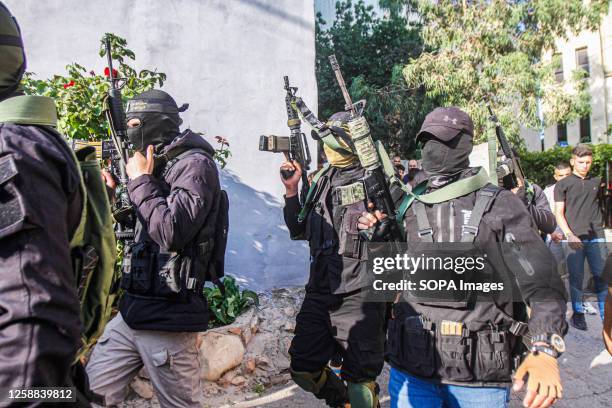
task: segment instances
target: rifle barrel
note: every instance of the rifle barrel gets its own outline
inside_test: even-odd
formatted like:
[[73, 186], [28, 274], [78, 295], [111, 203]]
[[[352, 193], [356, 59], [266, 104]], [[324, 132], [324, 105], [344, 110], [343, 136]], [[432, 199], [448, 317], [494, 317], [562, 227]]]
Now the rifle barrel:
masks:
[[346, 104], [346, 108], [350, 110], [353, 115], [356, 115], [356, 111], [353, 104], [352, 100], [343, 77], [338, 63], [335, 54], [329, 55], [329, 60], [337, 80], [342, 92]]

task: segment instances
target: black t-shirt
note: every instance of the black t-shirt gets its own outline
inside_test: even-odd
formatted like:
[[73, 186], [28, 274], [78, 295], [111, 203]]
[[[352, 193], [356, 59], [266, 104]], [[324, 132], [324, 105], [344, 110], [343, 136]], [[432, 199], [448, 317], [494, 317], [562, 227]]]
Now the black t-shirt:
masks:
[[557, 182], [554, 189], [554, 198], [555, 202], [565, 202], [565, 218], [573, 234], [584, 239], [604, 238], [603, 224], [603, 220], [598, 201], [598, 194], [601, 181], [599, 177], [592, 177], [588, 176], [583, 179], [573, 174]]

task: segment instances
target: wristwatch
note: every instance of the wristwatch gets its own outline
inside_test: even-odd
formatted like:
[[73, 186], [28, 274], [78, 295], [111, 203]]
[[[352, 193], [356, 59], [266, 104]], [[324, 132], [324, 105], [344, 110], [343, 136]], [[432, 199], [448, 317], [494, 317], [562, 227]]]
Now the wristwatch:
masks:
[[[543, 352], [552, 356], [556, 358], [560, 356], [566, 350], [565, 343], [562, 337], [557, 334], [553, 334], [548, 333], [544, 334], [534, 335], [531, 340], [531, 352], [536, 353]], [[537, 345], [533, 345], [536, 343], [545, 343], [545, 345], [541, 344]]]

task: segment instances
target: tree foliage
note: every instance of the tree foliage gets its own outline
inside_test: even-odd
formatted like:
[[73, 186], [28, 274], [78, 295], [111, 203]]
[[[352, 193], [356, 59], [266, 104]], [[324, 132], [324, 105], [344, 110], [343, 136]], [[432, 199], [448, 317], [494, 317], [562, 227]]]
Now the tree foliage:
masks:
[[408, 157], [415, 150], [414, 137], [426, 113], [431, 109], [432, 105], [418, 88], [409, 88], [401, 74], [401, 69], [410, 59], [418, 56], [422, 51], [422, 42], [419, 35], [420, 26], [409, 22], [401, 13], [400, 1], [392, 0], [383, 5], [389, 9], [389, 16], [384, 18], [376, 16], [372, 6], [367, 6], [360, 0], [355, 2], [348, 0], [336, 2], [336, 18], [330, 27], [319, 14], [316, 25], [316, 72], [319, 95], [319, 116], [323, 119], [344, 108], [345, 103], [328, 60], [329, 55], [335, 54], [337, 58], [353, 99], [367, 99], [365, 115], [372, 130], [373, 137], [381, 141], [392, 152]]
[[488, 128], [486, 107], [483, 101], [488, 97], [507, 133], [514, 141], [518, 140], [519, 124], [537, 128], [541, 127], [538, 111], [540, 100], [545, 125], [570, 121], [588, 114], [590, 107], [584, 72], [573, 73], [571, 88], [556, 82], [553, 74], [556, 61], [544, 61], [543, 53], [554, 49], [555, 40], [585, 29], [596, 29], [608, 8], [608, 0], [594, 0], [587, 2], [580, 0], [437, 0], [417, 0], [417, 8], [423, 23], [422, 39], [430, 51], [423, 53], [404, 67], [403, 74], [410, 87], [424, 86], [427, 96], [438, 101], [444, 106], [455, 105], [464, 109], [473, 117], [477, 141], [482, 141]]
[[[35, 79], [32, 73], [26, 73], [23, 83], [25, 92], [29, 94], [48, 96], [55, 99], [58, 112], [58, 131], [72, 139], [95, 140], [108, 139], [108, 125], [104, 114], [105, 106], [105, 99], [110, 86], [108, 79], [109, 73], [107, 68], [98, 73], [75, 62], [66, 66], [66, 73], [54, 76], [47, 80]], [[104, 42], [105, 37], [110, 35], [114, 62], [118, 62], [117, 77], [126, 78], [122, 90], [124, 102], [136, 95], [157, 86], [161, 87], [166, 78], [166, 74], [146, 69], [138, 71], [128, 64], [129, 60], [135, 61], [135, 53], [127, 47], [127, 41], [120, 37], [107, 33], [101, 40], [99, 53], [100, 57], [106, 57]], [[106, 65], [106, 58], [100, 62]]]
[[[521, 165], [529, 179], [544, 187], [555, 182], [553, 178], [554, 168], [559, 162], [564, 161], [569, 162], [571, 158], [572, 147], [557, 147], [541, 152], [525, 152], [521, 154]], [[591, 146], [593, 150], [593, 164], [590, 171], [591, 175], [600, 177], [605, 181], [606, 175], [606, 163], [612, 160], [612, 145], [608, 144], [599, 144]]]

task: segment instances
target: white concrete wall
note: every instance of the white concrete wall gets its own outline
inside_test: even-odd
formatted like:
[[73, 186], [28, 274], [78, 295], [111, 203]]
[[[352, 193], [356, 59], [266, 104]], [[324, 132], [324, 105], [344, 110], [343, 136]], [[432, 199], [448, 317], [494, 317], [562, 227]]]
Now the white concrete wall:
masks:
[[222, 180], [230, 191], [231, 209], [230, 241], [227, 260], [229, 273], [244, 278], [254, 289], [285, 284], [302, 284], [306, 281], [308, 256], [303, 243], [290, 243], [282, 218], [281, 205], [283, 189], [277, 174], [282, 155], [258, 152], [258, 135], [267, 133], [287, 134], [282, 75], [289, 75], [292, 84], [299, 87], [299, 93], [315, 111], [317, 90], [314, 69], [314, 11], [313, 0], [81, 0], [3, 0], [21, 24], [28, 58], [28, 69], [42, 79], [64, 71], [65, 64], [76, 62], [101, 73], [106, 61], [98, 56], [99, 40], [106, 31], [127, 38], [129, 48], [136, 52], [138, 68], [156, 69], [169, 75], [163, 89], [173, 95], [179, 104], [189, 102], [191, 107], [184, 115], [184, 125], [207, 134], [214, 146], [213, 135], [223, 135], [229, 140], [232, 154]]

